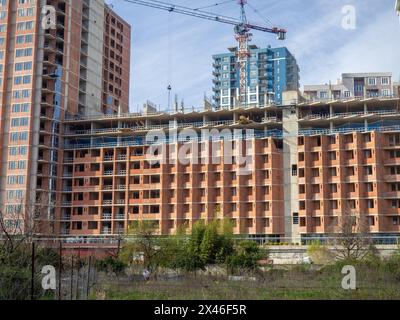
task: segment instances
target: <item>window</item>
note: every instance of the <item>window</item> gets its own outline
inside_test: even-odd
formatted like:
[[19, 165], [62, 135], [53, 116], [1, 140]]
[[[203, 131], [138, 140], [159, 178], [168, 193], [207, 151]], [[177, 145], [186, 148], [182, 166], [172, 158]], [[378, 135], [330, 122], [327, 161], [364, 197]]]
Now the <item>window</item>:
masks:
[[25, 49], [17, 49], [16, 52], [16, 57], [19, 57], [32, 56], [33, 52], [33, 49], [31, 48], [27, 48]]
[[17, 44], [32, 43], [33, 41], [33, 35], [31, 34], [27, 34], [29, 35], [18, 35], [16, 38], [16, 42]]
[[292, 165], [292, 176], [297, 176], [298, 174], [298, 172], [297, 165]]
[[344, 94], [345, 99], [346, 98], [350, 98], [351, 96], [351, 95], [350, 91], [345, 91]]
[[23, 84], [29, 84], [31, 81], [31, 77], [29, 74], [28, 76], [24, 76], [23, 79]]
[[26, 103], [22, 104], [13, 104], [12, 107], [12, 112], [15, 113], [20, 113], [29, 112], [30, 106], [30, 104], [29, 103]]
[[12, 127], [27, 126], [29, 123], [29, 118], [27, 117], [23, 117], [21, 118], [12, 118], [11, 121], [11, 125]]
[[385, 77], [381, 78], [381, 84], [384, 85], [389, 85], [390, 83], [389, 78], [388, 77]]
[[324, 91], [320, 92], [320, 97], [321, 99], [325, 99], [328, 98], [328, 93]]
[[15, 71], [19, 71], [23, 70], [23, 63], [16, 63], [15, 66]]
[[372, 152], [369, 148], [368, 150], [364, 150], [364, 157], [368, 159], [372, 158]]
[[372, 86], [375, 86], [376, 84], [376, 78], [368, 78], [368, 84]]
[[366, 176], [367, 175], [371, 175], [373, 174], [373, 170], [372, 166], [368, 166], [364, 168]]
[[22, 170], [26, 169], [26, 161], [10, 161], [8, 166], [9, 170]]
[[22, 77], [20, 76], [18, 76], [14, 78], [14, 85], [18, 85], [22, 84]]
[[389, 96], [390, 94], [390, 90], [386, 89], [383, 89], [382, 92], [382, 96]]
[[356, 85], [355, 87], [355, 91], [360, 92], [364, 90], [364, 89], [363, 85]]
[[7, 183], [10, 185], [20, 184], [24, 184], [25, 182], [25, 176], [19, 175], [9, 175], [7, 179]]
[[293, 213], [293, 223], [294, 225], [298, 225], [299, 223], [299, 214], [297, 213]]

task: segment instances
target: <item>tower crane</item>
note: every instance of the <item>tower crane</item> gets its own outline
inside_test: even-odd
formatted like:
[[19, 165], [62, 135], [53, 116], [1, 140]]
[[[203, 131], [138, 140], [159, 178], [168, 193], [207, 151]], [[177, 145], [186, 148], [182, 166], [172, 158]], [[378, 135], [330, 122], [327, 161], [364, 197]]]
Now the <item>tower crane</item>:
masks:
[[241, 103], [247, 104], [247, 82], [248, 76], [247, 67], [250, 54], [249, 43], [252, 38], [252, 33], [249, 31], [254, 30], [269, 33], [276, 34], [278, 40], [285, 40], [287, 30], [276, 27], [271, 28], [254, 24], [248, 22], [245, 9], [245, 5], [247, 4], [247, 0], [237, 0], [240, 7], [240, 20], [237, 19], [205, 11], [155, 0], [123, 0], [126, 2], [154, 8], [164, 10], [171, 12], [190, 16], [213, 21], [232, 25], [234, 26], [235, 38], [238, 43], [238, 47], [237, 54], [240, 78], [239, 97], [240, 104]]

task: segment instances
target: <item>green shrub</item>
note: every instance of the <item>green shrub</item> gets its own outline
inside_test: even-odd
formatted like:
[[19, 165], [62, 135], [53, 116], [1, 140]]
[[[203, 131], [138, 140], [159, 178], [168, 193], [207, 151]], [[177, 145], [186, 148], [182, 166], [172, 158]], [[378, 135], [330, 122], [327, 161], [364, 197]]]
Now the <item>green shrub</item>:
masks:
[[226, 263], [228, 271], [232, 273], [239, 271], [254, 271], [258, 266], [258, 262], [262, 257], [260, 249], [257, 243], [253, 241], [242, 241], [237, 244], [235, 248], [235, 252], [226, 259]]

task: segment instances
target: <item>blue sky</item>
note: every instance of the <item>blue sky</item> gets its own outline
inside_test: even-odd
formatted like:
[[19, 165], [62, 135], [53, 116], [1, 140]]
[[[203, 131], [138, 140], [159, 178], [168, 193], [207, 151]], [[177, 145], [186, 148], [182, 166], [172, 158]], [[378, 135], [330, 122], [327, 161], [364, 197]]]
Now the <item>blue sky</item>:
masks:
[[[395, 80], [399, 81], [400, 71], [400, 22], [394, 10], [394, 0], [249, 0], [249, 3], [274, 24], [288, 29], [287, 41], [276, 41], [274, 35], [255, 31], [252, 43], [260, 47], [273, 46], [286, 46], [296, 57], [301, 70], [301, 85], [334, 82], [345, 72], [393, 72]], [[201, 107], [204, 93], [211, 97], [212, 79], [212, 54], [226, 52], [226, 48], [235, 45], [233, 26], [172, 13], [128, 3], [122, 0], [106, 0], [114, 6], [114, 10], [132, 25], [132, 56], [130, 97], [131, 111], [141, 109], [144, 102], [149, 100], [160, 106], [162, 110], [167, 109], [168, 103], [167, 85], [171, 82], [173, 94], [178, 94], [180, 100], [184, 99], [186, 107]], [[356, 8], [356, 30], [346, 30], [342, 28], [342, 7], [350, 4]], [[206, 10], [234, 17], [239, 17], [239, 8], [235, 0]], [[218, 3], [224, 0], [164, 0], [164, 1], [193, 8], [197, 8]], [[265, 25], [264, 21], [249, 7], [247, 11], [249, 20], [258, 24]]]

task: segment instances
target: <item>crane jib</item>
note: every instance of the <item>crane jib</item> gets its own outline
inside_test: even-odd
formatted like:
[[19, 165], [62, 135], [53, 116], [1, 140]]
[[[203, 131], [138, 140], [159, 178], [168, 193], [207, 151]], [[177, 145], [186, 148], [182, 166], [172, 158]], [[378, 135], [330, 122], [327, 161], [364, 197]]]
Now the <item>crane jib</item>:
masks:
[[[163, 2], [159, 1], [149, 0], [123, 0], [126, 2], [154, 8], [171, 12], [195, 17], [208, 20], [219, 22], [236, 26], [243, 25], [243, 21], [234, 18], [221, 15], [216, 15], [212, 13], [206, 11], [202, 11], [197, 9], [193, 9], [186, 7]], [[245, 26], [249, 29], [275, 34], [277, 34], [279, 40], [284, 40], [287, 32], [285, 29], [273, 28], [269, 28], [253, 24], [246, 23]]]

